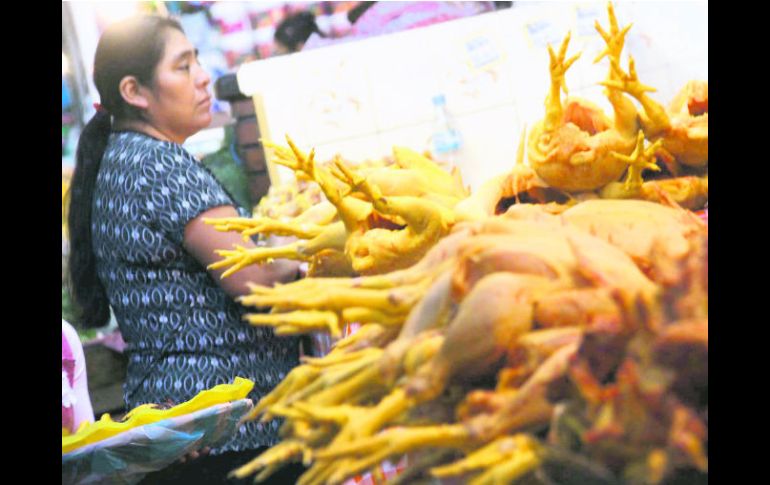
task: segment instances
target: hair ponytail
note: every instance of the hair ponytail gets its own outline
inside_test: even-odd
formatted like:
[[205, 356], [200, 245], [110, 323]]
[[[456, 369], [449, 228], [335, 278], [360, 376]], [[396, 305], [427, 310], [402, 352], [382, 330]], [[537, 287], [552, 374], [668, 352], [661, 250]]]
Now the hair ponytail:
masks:
[[112, 117], [119, 121], [141, 118], [141, 114], [137, 109], [125, 102], [120, 93], [120, 81], [127, 76], [134, 76], [141, 84], [153, 86], [156, 67], [163, 55], [167, 30], [174, 29], [183, 32], [181, 25], [172, 18], [150, 15], [140, 15], [123, 20], [108, 27], [102, 35], [96, 49], [94, 63], [94, 83], [99, 93], [100, 101], [106, 110], [99, 109], [82, 131], [76, 152], [76, 164], [70, 187], [70, 205], [67, 217], [70, 241], [69, 272], [70, 290], [80, 325], [93, 328], [103, 326], [108, 323], [110, 315], [109, 303], [105, 288], [97, 275], [95, 254], [92, 245], [92, 205], [97, 177], [112, 127]]
[[112, 123], [110, 115], [99, 110], [85, 126], [80, 136], [76, 152], [76, 165], [72, 178], [70, 189], [70, 204], [68, 214], [68, 225], [70, 241], [69, 270], [71, 294], [75, 304], [78, 323], [85, 327], [92, 328], [104, 326], [108, 323], [110, 315], [109, 304], [104, 287], [98, 277], [96, 269], [96, 260], [91, 241], [91, 220], [92, 204], [96, 180], [109, 137]]

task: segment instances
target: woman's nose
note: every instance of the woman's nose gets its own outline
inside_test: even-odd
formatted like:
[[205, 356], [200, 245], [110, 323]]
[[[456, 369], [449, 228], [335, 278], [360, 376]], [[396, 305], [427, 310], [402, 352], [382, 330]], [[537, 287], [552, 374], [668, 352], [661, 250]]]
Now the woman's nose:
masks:
[[206, 70], [206, 69], [201, 66], [199, 66], [199, 73], [197, 79], [197, 84], [202, 87], [205, 87], [209, 85], [211, 81], [211, 78], [209, 74]]

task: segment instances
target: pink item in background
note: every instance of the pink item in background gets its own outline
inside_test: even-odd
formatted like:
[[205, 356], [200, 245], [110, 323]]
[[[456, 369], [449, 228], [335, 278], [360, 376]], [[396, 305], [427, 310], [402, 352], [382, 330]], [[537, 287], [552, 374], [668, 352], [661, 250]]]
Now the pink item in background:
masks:
[[93, 410], [88, 390], [85, 358], [78, 334], [68, 322], [62, 319], [62, 427], [74, 433], [83, 421], [94, 421]]
[[346, 36], [338, 38], [322, 38], [315, 33], [310, 37], [303, 48], [305, 50], [362, 39], [379, 35], [402, 31], [475, 15], [494, 10], [494, 2], [377, 2], [365, 11], [352, 27]]
[[365, 37], [422, 27], [446, 21], [474, 15], [495, 9], [492, 2], [379, 2], [363, 13], [351, 30], [352, 35]]
[[84, 345], [88, 347], [95, 345], [103, 345], [106, 347], [119, 353], [123, 353], [126, 345], [119, 330], [116, 329], [111, 332], [87, 341]]
[[72, 398], [74, 394], [74, 377], [75, 361], [72, 355], [71, 349], [64, 331], [62, 333], [62, 428], [70, 431], [74, 431], [74, 407]]
[[381, 485], [397, 475], [403, 472], [407, 465], [407, 458], [403, 457], [396, 465], [387, 460], [382, 462], [379, 466], [379, 469], [376, 475], [380, 478], [375, 478], [375, 474], [367, 473], [369, 474], [359, 475], [343, 483], [343, 485]]

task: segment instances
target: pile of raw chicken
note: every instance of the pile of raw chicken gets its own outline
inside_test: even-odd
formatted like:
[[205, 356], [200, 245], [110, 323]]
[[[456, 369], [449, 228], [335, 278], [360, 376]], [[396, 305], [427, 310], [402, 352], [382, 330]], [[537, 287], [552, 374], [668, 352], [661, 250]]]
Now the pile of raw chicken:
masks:
[[271, 145], [278, 162], [293, 169], [298, 179], [317, 184], [324, 199], [294, 216], [211, 220], [218, 229], [296, 237], [289, 246], [223, 250], [216, 267], [229, 267], [227, 274], [277, 257], [309, 261], [311, 277], [276, 287], [253, 286], [243, 305], [272, 310], [246, 316], [250, 324], [271, 326], [281, 335], [326, 332], [339, 338], [344, 324], [363, 324], [357, 333], [338, 340], [329, 355], [306, 359], [256, 405], [248, 419], [281, 419], [283, 441], [232, 473], [264, 479], [288, 462], [301, 461], [308, 467], [299, 484], [339, 484], [388, 460], [406, 459], [406, 470], [392, 480], [396, 483], [452, 483], [619, 484], [708, 483], [708, 226], [692, 212], [707, 206], [708, 132], [708, 91], [706, 82], [690, 82], [666, 109], [646, 93], [653, 90], [639, 81], [631, 58], [626, 72], [620, 62], [626, 33], [608, 5], [609, 30], [595, 23], [607, 47], [594, 61], [609, 60], [605, 92], [615, 111], [612, 119], [587, 100], [563, 98], [566, 72], [579, 56], [567, 57], [569, 34], [557, 52], [549, 48], [551, 79], [544, 116], [520, 142], [519, 157], [511, 172], [492, 179], [471, 196], [457, 172], [448, 173], [424, 155], [397, 146], [388, 161], [360, 165], [338, 158], [321, 164], [287, 138], [289, 147]]

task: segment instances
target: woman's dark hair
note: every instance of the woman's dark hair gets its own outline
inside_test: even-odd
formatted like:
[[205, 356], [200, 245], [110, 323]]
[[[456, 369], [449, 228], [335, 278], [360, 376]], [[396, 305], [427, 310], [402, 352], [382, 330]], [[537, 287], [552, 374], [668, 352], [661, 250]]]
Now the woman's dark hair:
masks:
[[351, 24], [355, 24], [362, 15], [377, 2], [375, 1], [362, 1], [356, 6], [349, 11], [348, 10], [347, 16], [348, 20]]
[[274, 36], [275, 41], [279, 42], [285, 46], [291, 52], [297, 52], [312, 34], [316, 33], [322, 37], [325, 37], [316, 24], [315, 17], [312, 13], [305, 11], [289, 16], [280, 23], [276, 29]]
[[153, 86], [156, 67], [164, 53], [167, 29], [175, 29], [183, 32], [181, 25], [173, 19], [159, 16], [141, 15], [110, 25], [100, 38], [95, 55], [93, 80], [99, 94], [102, 107], [86, 125], [80, 135], [76, 151], [76, 162], [69, 193], [68, 227], [70, 242], [69, 267], [70, 290], [78, 317], [76, 323], [81, 326], [94, 328], [106, 325], [110, 316], [109, 303], [104, 287], [97, 275], [95, 254], [92, 246], [91, 217], [94, 190], [101, 161], [104, 154], [112, 127], [112, 116], [117, 120], [140, 119], [142, 113], [126, 103], [119, 92], [119, 84], [124, 77], [133, 76], [144, 86]]

